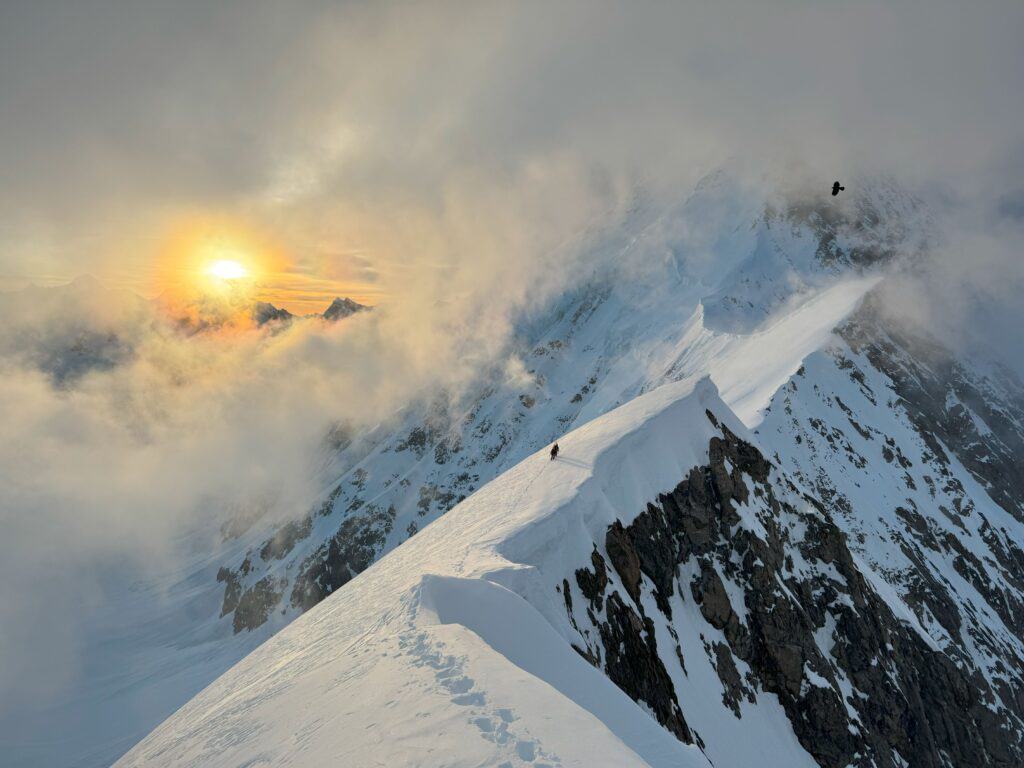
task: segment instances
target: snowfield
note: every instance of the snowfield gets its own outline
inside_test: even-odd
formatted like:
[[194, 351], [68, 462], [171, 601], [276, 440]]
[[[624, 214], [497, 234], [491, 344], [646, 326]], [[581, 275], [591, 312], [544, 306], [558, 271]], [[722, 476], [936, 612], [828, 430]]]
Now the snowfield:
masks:
[[[706, 410], [738, 434], [748, 435], [707, 377], [668, 384], [565, 436], [557, 461], [540, 451], [494, 481], [275, 636], [214, 683], [123, 758], [118, 766], [199, 765], [422, 765], [709, 766], [699, 748], [682, 744], [573, 649], [565, 637], [565, 609], [549, 585], [560, 583], [568, 564], [583, 561], [609, 524], [629, 517], [708, 458], [708, 442], [717, 432]], [[776, 707], [763, 718], [776, 728], [763, 734], [775, 746], [772, 756], [761, 755], [763, 765], [813, 765], [791, 735], [784, 717]], [[740, 741], [730, 750], [754, 759], [766, 745]], [[706, 742], [713, 738], [712, 722], [701, 733]]]

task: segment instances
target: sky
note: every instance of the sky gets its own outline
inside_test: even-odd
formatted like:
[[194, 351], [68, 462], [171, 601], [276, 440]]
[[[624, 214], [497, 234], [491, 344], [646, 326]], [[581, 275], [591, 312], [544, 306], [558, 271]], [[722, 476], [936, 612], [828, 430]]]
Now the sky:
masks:
[[[767, 187], [823, 186], [885, 173], [925, 199], [946, 231], [925, 285], [898, 299], [952, 337], [969, 326], [1003, 345], [1011, 362], [1023, 360], [1021, 234], [1024, 227], [1024, 2], [582, 2], [351, 2], [8, 0], [0, 4], [0, 289], [19, 292], [0, 296], [0, 526], [0, 584], [19, 584], [0, 596], [0, 705], [58, 696], [75, 672], [75, 621], [103, 592], [82, 575], [92, 563], [124, 556], [141, 563], [162, 553], [161, 543], [209, 510], [274, 491], [284, 514], [304, 510], [315, 489], [309, 470], [328, 424], [383, 422], [406, 403], [468, 388], [485, 371], [514, 375], [509, 345], [516, 317], [590, 274], [588, 241], [595, 229], [614, 230], [640, 198], [662, 204], [678, 203], [706, 173], [725, 166], [752, 195]], [[300, 314], [322, 310], [336, 294], [376, 306], [343, 324], [308, 324], [271, 335], [209, 310], [207, 264], [227, 252], [252, 268], [243, 298], [268, 300]], [[180, 299], [217, 332], [185, 334], [132, 295]], [[84, 329], [101, 348], [103, 365], [83, 372], [55, 368], [54, 361]], [[94, 276], [56, 294], [31, 292], [27, 285], [57, 287], [83, 275]]]
[[408, 265], [450, 233], [420, 231], [443, 212], [460, 216], [467, 198], [479, 206], [530, 193], [540, 184], [576, 205], [603, 204], [615, 184], [680, 185], [728, 157], [752, 158], [829, 179], [853, 168], [882, 169], [960, 197], [986, 196], [988, 205], [1019, 217], [1024, 148], [1021, 138], [1022, 6], [1018, 3], [884, 2], [563, 3], [196, 2], [11, 0], [0, 12], [0, 285], [53, 284], [87, 273], [152, 297], [188, 275], [176, 274], [167, 246], [197, 222], [209, 223], [212, 237], [259, 241], [280, 256], [272, 273], [260, 275], [260, 296], [302, 312], [319, 307], [339, 292], [373, 304], [408, 280]]

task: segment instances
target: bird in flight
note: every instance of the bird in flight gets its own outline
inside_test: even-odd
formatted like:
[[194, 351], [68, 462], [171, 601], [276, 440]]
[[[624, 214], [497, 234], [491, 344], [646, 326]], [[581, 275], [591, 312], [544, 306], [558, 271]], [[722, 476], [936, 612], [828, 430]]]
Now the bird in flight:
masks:
[[845, 190], [845, 187], [840, 185], [840, 181], [835, 181], [832, 188], [832, 193], [831, 191], [832, 196], [838, 196], [839, 192]]

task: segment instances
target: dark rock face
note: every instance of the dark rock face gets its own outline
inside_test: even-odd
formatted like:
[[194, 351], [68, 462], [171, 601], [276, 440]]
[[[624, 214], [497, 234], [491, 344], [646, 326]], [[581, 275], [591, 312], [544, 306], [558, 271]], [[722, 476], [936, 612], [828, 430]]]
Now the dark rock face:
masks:
[[217, 581], [225, 584], [225, 591], [220, 616], [222, 617], [234, 611], [238, 606], [242, 592], [242, 588], [238, 574], [222, 566], [218, 571], [217, 576]]
[[[575, 574], [577, 582], [582, 593], [599, 611], [603, 609], [603, 596], [608, 583], [608, 579], [604, 560], [595, 547], [591, 557], [594, 571], [592, 572], [585, 568], [578, 569]], [[568, 589], [566, 588], [566, 599], [570, 599]], [[571, 612], [571, 603], [569, 607]]]
[[299, 575], [295, 579], [290, 599], [292, 606], [306, 610], [349, 581], [373, 562], [394, 522], [395, 512], [392, 507], [387, 510], [371, 510], [368, 514], [350, 517], [343, 522], [336, 533], [327, 543], [320, 546], [301, 563]]
[[237, 569], [222, 567], [217, 574], [217, 581], [226, 584], [220, 616], [234, 613], [233, 626], [235, 632], [254, 629], [263, 624], [287, 593], [288, 580], [285, 574], [265, 576], [246, 588], [245, 583], [254, 579], [253, 564], [271, 563], [289, 558], [298, 566], [289, 597], [291, 606], [306, 611], [366, 568], [375, 560], [394, 524], [395, 512], [393, 507], [383, 510], [369, 503], [357, 514], [344, 519], [335, 534], [300, 560], [294, 552], [298, 544], [309, 538], [313, 528], [314, 511], [299, 520], [285, 523], [258, 550], [258, 561], [252, 551]]
[[344, 298], [336, 297], [322, 315], [325, 320], [332, 322], [346, 318], [355, 313], [369, 309], [367, 306], [360, 304], [349, 298]]
[[278, 529], [274, 536], [266, 541], [260, 551], [260, 558], [265, 561], [272, 559], [280, 560], [290, 553], [296, 544], [310, 535], [312, 528], [312, 516], [308, 514], [299, 521], [289, 521]]
[[635, 603], [639, 601], [639, 587], [641, 575], [639, 558], [629, 538], [620, 523], [616, 522], [609, 529], [606, 537], [605, 548], [612, 564], [619, 575], [624, 587]]
[[607, 599], [606, 621], [600, 627], [600, 637], [605, 650], [605, 671], [614, 682], [636, 701], [643, 701], [651, 708], [659, 722], [683, 742], [692, 744], [693, 738], [680, 709], [672, 681], [658, 653], [654, 624], [650, 618], [642, 618], [614, 591]]
[[978, 675], [962, 670], [953, 658], [927, 644], [913, 628], [898, 619], [860, 573], [843, 536], [821, 504], [797, 491], [757, 450], [720, 425], [722, 436], [711, 439], [708, 465], [694, 468], [677, 487], [650, 504], [627, 526], [616, 520], [607, 530], [604, 546], [613, 574], [596, 548], [590, 566], [576, 570], [576, 584], [584, 599], [582, 606], [565, 596], [570, 619], [585, 648], [577, 649], [634, 700], [645, 703], [664, 726], [685, 742], [701, 739], [686, 724], [667, 665], [676, 665], [676, 681], [687, 678], [681, 647], [667, 653], [654, 636], [678, 638], [670, 606], [693, 598], [707, 624], [724, 635], [725, 642], [705, 642], [705, 650], [723, 685], [722, 701], [740, 718], [743, 704], [767, 693], [777, 696], [801, 745], [823, 767], [865, 766], [1015, 766], [1024, 760], [1022, 733], [1010, 716], [991, 710], [992, 692]]
[[257, 302], [253, 308], [252, 314], [253, 320], [256, 324], [261, 326], [271, 323], [289, 323], [295, 318], [288, 310], [277, 307], [267, 302]]
[[[600, 646], [584, 650], [574, 646], [591, 664], [601, 667], [603, 649], [604, 669], [611, 680], [635, 700], [645, 702], [660, 723], [685, 743], [693, 743], [693, 737], [680, 709], [672, 681], [659, 655], [654, 624], [621, 598], [617, 590], [606, 596], [605, 591], [609, 583], [604, 558], [594, 549], [591, 559], [594, 570], [580, 569], [575, 572], [577, 584], [590, 604], [587, 614], [592, 624], [597, 625], [601, 641]], [[608, 530], [607, 544], [617, 552], [613, 559], [624, 583], [628, 578], [638, 588], [640, 575], [637, 553], [630, 539], [624, 536], [621, 525], [615, 524]], [[562, 589], [569, 615], [574, 615], [569, 584], [565, 580]], [[605, 613], [607, 620], [600, 624], [595, 617], [594, 610]], [[639, 599], [631, 596], [635, 606]]]
[[780, 464], [828, 505], [834, 519], [850, 534], [850, 546], [911, 610], [923, 631], [966, 676], [976, 680], [988, 706], [1012, 732], [1006, 739], [1011, 744], [1024, 728], [1024, 580], [1022, 568], [1024, 481], [1019, 470], [1024, 453], [1024, 383], [1000, 365], [950, 350], [926, 330], [890, 314], [880, 296], [870, 293], [858, 311], [836, 331], [841, 340], [807, 361], [807, 367], [777, 393], [761, 430], [769, 435]]
[[[242, 593], [234, 610], [233, 629], [236, 634], [244, 630], [252, 630], [262, 625], [268, 618], [270, 613], [279, 601], [281, 596], [281, 586], [278, 581], [270, 577], [264, 577]], [[224, 599], [227, 606], [227, 592]]]

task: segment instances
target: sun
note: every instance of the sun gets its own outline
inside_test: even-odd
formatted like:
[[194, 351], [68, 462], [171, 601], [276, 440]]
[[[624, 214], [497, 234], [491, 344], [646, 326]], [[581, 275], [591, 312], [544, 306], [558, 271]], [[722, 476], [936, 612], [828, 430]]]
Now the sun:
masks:
[[206, 269], [208, 274], [220, 280], [236, 280], [248, 277], [250, 273], [246, 266], [239, 261], [231, 259], [219, 259], [211, 262]]
[[168, 312], [176, 316], [200, 313], [235, 313], [248, 316], [250, 305], [265, 295], [286, 270], [287, 259], [280, 248], [260, 231], [230, 218], [210, 214], [170, 221], [158, 255], [154, 278], [153, 294], [159, 297]]

